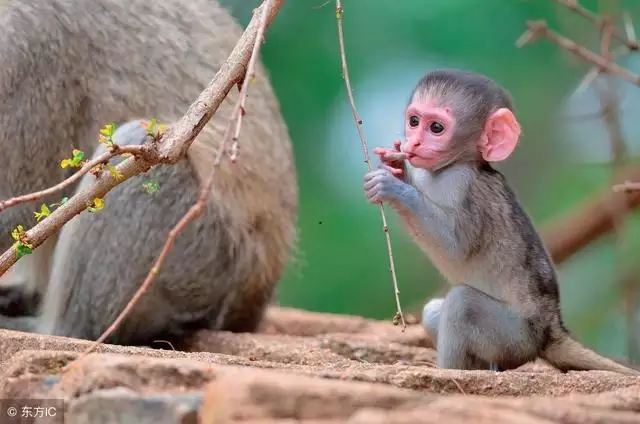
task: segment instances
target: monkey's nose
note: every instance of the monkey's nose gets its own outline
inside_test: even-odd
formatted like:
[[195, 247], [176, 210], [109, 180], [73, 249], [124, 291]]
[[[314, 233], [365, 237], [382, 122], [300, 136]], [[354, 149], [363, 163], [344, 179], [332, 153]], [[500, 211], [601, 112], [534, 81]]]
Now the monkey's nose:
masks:
[[403, 150], [404, 152], [408, 154], [413, 154], [413, 150], [416, 148], [420, 147], [420, 141], [409, 141], [404, 145]]

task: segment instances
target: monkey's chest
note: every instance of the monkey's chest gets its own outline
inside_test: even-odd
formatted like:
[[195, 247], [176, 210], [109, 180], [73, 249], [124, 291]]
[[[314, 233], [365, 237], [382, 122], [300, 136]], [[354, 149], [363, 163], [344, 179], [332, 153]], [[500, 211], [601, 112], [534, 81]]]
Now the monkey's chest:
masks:
[[463, 257], [455, 257], [451, 255], [443, 245], [436, 240], [422, 233], [411, 232], [420, 248], [424, 251], [433, 265], [450, 284], [453, 285], [464, 283], [475, 287], [496, 298], [502, 298], [502, 294], [499, 283], [500, 279], [495, 273], [499, 272], [499, 267], [494, 268], [487, 266], [487, 261], [480, 257], [470, 260]]
[[453, 257], [442, 244], [435, 239], [426, 235], [422, 232], [415, 230], [416, 226], [412, 225], [410, 231], [420, 248], [426, 253], [434, 267], [452, 284], [456, 284], [470, 281], [474, 276], [474, 271], [464, 259]]

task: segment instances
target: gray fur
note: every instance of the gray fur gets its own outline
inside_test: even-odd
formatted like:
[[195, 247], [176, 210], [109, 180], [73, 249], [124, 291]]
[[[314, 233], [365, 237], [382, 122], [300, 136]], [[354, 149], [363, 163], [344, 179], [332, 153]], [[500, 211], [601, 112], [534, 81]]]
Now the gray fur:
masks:
[[[87, 152], [87, 156], [98, 155], [98, 131], [107, 123], [126, 124], [117, 129], [119, 143], [142, 143], [144, 136], [134, 119], [153, 117], [167, 124], [179, 118], [222, 65], [241, 35], [241, 28], [215, 0], [55, 0], [34, 3], [26, 0], [8, 0], [0, 8], [0, 148], [3, 152], [3, 170], [0, 174], [0, 199], [49, 187], [69, 174], [58, 165], [75, 147]], [[109, 342], [123, 344], [147, 344], [158, 338], [174, 340], [197, 328], [254, 332], [281, 276], [295, 242], [298, 201], [296, 174], [289, 136], [264, 68], [259, 64], [249, 98], [240, 141], [242, 148], [237, 163], [222, 162], [206, 210], [182, 232], [148, 292]], [[37, 291], [46, 291], [41, 310], [40, 332], [95, 340], [120, 312], [141, 283], [160, 252], [169, 231], [196, 200], [199, 184], [208, 172], [237, 95], [235, 88], [191, 147], [188, 158], [173, 166], [161, 165], [118, 186], [105, 196], [105, 208], [97, 213], [83, 212], [61, 229], [53, 258], [40, 248], [17, 263], [16, 268], [26, 265], [41, 281], [15, 271], [10, 277]], [[20, 223], [28, 227], [34, 224], [33, 213], [40, 205], [32, 203], [0, 212], [0, 224], [5, 235], [0, 238], [0, 250], [10, 247], [10, 230]], [[159, 182], [159, 191], [150, 195], [143, 192], [142, 183], [150, 178]], [[47, 199], [48, 204], [73, 193], [69, 191]], [[1, 317], [0, 326], [12, 327], [11, 318]], [[86, 185], [95, 177], [88, 174], [80, 183]]]
[[[494, 169], [479, 156], [453, 154], [443, 156], [444, 165], [434, 171], [413, 168], [408, 162], [404, 164], [404, 178], [399, 178], [383, 167], [365, 175], [365, 194], [370, 202], [387, 202], [401, 217], [411, 235], [453, 287], [444, 299], [434, 299], [427, 303], [423, 311], [423, 325], [436, 344], [438, 353], [437, 364], [442, 368], [503, 370], [516, 368], [540, 356], [563, 371], [574, 369], [599, 369], [631, 374], [640, 373], [596, 354], [573, 340], [562, 322], [557, 277], [553, 263], [531, 221], [501, 173]], [[508, 93], [485, 77], [460, 71], [439, 71], [422, 78], [411, 98], [420, 101], [436, 99], [452, 108], [458, 121], [468, 126], [457, 131], [452, 142], [455, 149], [474, 150], [488, 113], [500, 107], [512, 107]], [[460, 116], [456, 107], [461, 100], [477, 106], [478, 112], [474, 114], [473, 108], [463, 109]], [[464, 158], [450, 162], [453, 157]]]

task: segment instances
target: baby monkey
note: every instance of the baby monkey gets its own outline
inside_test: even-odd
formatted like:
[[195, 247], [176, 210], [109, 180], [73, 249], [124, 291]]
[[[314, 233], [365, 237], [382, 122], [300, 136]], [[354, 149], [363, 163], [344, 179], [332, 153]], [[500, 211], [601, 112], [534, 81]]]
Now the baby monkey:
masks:
[[444, 299], [432, 299], [424, 308], [423, 325], [437, 346], [437, 365], [442, 368], [507, 370], [516, 368], [539, 357], [561, 370], [604, 370], [640, 376], [640, 371], [625, 367], [590, 350], [574, 339], [564, 325], [560, 310], [560, 294], [554, 265], [531, 221], [501, 173], [489, 164], [504, 160], [513, 152], [519, 140], [521, 128], [515, 116], [510, 95], [494, 81], [480, 74], [456, 70], [438, 70], [425, 75], [414, 89], [405, 112], [405, 143], [395, 142], [392, 149], [378, 148], [373, 151], [382, 158], [380, 168], [365, 174], [364, 188], [367, 199], [372, 203], [387, 202], [401, 218], [414, 239], [453, 286]]

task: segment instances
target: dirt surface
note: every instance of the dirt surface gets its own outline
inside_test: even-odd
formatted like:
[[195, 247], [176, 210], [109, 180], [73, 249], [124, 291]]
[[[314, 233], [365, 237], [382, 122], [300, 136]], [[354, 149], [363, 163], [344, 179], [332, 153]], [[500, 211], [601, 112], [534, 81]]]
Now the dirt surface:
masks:
[[0, 330], [0, 363], [3, 375], [0, 385], [5, 404], [0, 406], [0, 424], [26, 422], [62, 424], [61, 415], [23, 419], [5, 417], [5, 412], [11, 405], [24, 413], [25, 406], [52, 406], [65, 414], [65, 423], [263, 423], [382, 423], [499, 423], [541, 424], [546, 423], [640, 423], [640, 377], [629, 377], [607, 372], [571, 372], [563, 374], [543, 363], [532, 363], [510, 372], [439, 370], [434, 367], [435, 354], [430, 341], [418, 325], [409, 326], [404, 333], [389, 323], [354, 317], [314, 313], [282, 308], [272, 308], [260, 333], [242, 334], [200, 332], [178, 347], [159, 342], [160, 349], [101, 345], [96, 353], [81, 357], [80, 353], [91, 344], [86, 341]]

